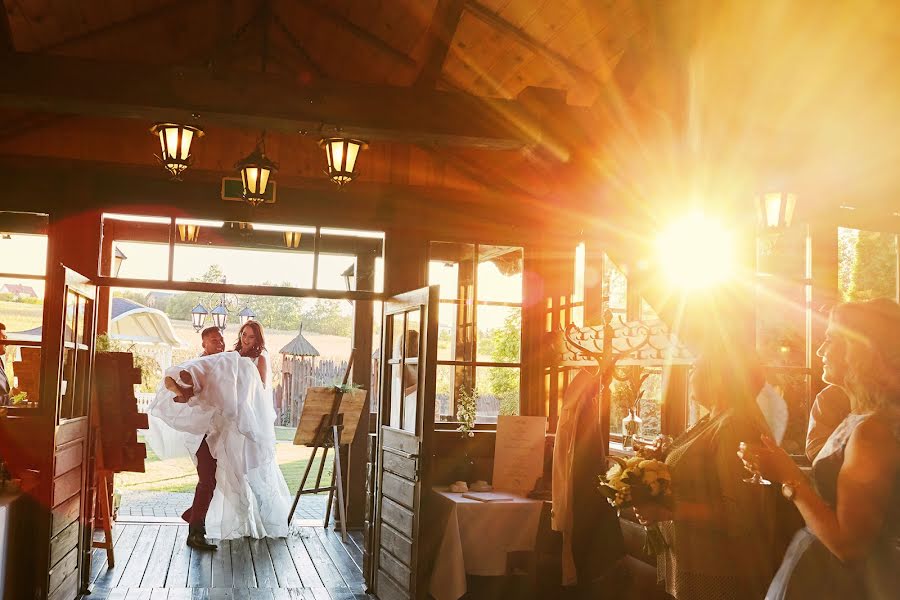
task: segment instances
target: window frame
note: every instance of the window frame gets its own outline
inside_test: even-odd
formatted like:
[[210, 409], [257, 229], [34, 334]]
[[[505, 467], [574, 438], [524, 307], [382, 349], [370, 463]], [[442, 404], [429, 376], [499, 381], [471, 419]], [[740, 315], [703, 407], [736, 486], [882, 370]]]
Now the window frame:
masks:
[[[454, 368], [454, 372], [459, 368], [470, 370], [473, 389], [477, 390], [477, 368], [504, 368], [517, 369], [519, 394], [518, 401], [518, 414], [522, 414], [523, 347], [525, 280], [523, 275], [522, 282], [522, 301], [517, 303], [491, 300], [478, 301], [479, 284], [478, 265], [479, 250], [481, 246], [509, 246], [521, 250], [523, 266], [525, 262], [526, 250], [524, 245], [441, 239], [428, 241], [428, 249], [426, 259], [426, 279], [430, 281], [430, 266], [434, 259], [432, 250], [434, 244], [458, 244], [471, 245], [473, 249], [473, 258], [476, 262], [473, 272], [472, 287], [472, 323], [473, 333], [470, 352], [471, 360], [447, 359], [436, 359], [436, 367], [449, 366]], [[519, 329], [519, 360], [515, 362], [478, 361], [478, 306], [488, 306], [518, 309], [522, 317]], [[452, 412], [450, 420], [435, 420], [435, 429], [453, 429], [459, 425], [456, 415], [458, 410], [458, 386], [454, 385], [451, 389]], [[455, 298], [449, 299], [439, 298], [438, 309], [446, 305], [457, 307], [469, 302], [465, 299]], [[495, 430], [497, 421], [484, 421], [476, 419], [475, 430]], [[436, 410], [435, 417], [439, 417]]]

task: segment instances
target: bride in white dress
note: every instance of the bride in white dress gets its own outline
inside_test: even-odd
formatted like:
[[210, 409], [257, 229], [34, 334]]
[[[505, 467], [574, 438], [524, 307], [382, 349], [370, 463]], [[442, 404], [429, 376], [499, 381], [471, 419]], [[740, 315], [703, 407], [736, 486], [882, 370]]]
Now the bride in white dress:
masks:
[[288, 532], [287, 518], [291, 497], [275, 456], [275, 413], [273, 408], [269, 362], [261, 326], [256, 321], [249, 321], [240, 328], [234, 351], [204, 356], [167, 369], [165, 376], [181, 385], [182, 394], [177, 394], [166, 387], [164, 379], [150, 408], [150, 429], [146, 439], [161, 458], [191, 455], [205, 435], [211, 454], [216, 460], [216, 487], [206, 520], [207, 535], [214, 539], [285, 537]]

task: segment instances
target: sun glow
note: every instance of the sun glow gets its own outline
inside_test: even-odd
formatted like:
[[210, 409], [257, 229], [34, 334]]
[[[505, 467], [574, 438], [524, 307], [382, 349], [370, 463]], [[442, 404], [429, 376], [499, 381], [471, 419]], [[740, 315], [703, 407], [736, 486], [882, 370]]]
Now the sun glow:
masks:
[[695, 213], [673, 223], [659, 235], [657, 242], [657, 255], [662, 270], [674, 285], [687, 289], [700, 289], [712, 287], [727, 280], [733, 275], [735, 268], [735, 251], [733, 234], [717, 222], [706, 217], [700, 213]]

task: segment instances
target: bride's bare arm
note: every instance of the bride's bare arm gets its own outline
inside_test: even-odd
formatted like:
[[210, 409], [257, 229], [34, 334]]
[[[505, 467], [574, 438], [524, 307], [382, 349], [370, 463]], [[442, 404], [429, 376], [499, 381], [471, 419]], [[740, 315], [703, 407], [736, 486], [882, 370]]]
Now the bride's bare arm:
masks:
[[263, 387], [267, 387], [266, 377], [267, 369], [267, 365], [266, 361], [267, 359], [265, 354], [262, 354], [258, 357], [257, 366], [259, 372]]
[[842, 561], [847, 562], [863, 557], [881, 529], [897, 471], [900, 466], [900, 451], [895, 437], [889, 426], [876, 418], [869, 418], [858, 426], [851, 436], [846, 446], [844, 460], [837, 480], [837, 505], [833, 510], [804, 479], [797, 490], [795, 503], [807, 525], [829, 550]]

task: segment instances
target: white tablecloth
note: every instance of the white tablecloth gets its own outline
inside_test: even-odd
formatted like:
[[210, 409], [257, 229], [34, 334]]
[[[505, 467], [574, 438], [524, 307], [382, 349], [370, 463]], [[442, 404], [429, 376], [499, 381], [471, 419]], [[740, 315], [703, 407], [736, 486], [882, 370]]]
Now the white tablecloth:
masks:
[[434, 492], [449, 511], [448, 519], [432, 572], [429, 591], [436, 600], [456, 600], [466, 593], [466, 574], [485, 576], [501, 576], [506, 574], [507, 556], [509, 552], [534, 550], [543, 501], [517, 497], [508, 501], [492, 502], [483, 502], [462, 497], [461, 493], [452, 493], [443, 488], [434, 488]]

